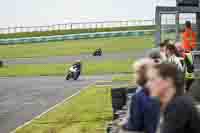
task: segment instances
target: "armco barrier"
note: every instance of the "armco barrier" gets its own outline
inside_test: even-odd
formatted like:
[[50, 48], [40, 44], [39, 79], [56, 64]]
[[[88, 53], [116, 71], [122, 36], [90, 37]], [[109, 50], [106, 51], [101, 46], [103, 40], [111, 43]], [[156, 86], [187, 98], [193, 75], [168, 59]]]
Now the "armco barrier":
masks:
[[40, 42], [57, 41], [70, 40], [87, 39], [97, 38], [112, 37], [130, 36], [142, 36], [151, 34], [156, 30], [136, 30], [134, 31], [121, 31], [109, 32], [105, 32], [87, 33], [76, 34], [66, 35], [62, 35], [50, 36], [32, 37], [23, 38], [7, 39], [0, 39], [0, 44], [9, 44], [26, 43], [36, 43]]

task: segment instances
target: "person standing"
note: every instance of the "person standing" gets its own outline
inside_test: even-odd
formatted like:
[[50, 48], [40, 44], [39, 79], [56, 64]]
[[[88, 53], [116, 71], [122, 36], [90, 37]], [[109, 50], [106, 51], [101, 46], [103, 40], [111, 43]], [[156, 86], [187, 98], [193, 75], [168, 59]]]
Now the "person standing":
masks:
[[182, 34], [182, 45], [185, 50], [190, 52], [191, 51], [195, 48], [196, 48], [196, 34], [192, 29], [191, 23], [190, 21], [186, 21], [185, 26], [185, 30]]
[[183, 95], [183, 83], [180, 72], [175, 64], [171, 64], [161, 63], [163, 64], [158, 64], [149, 69], [147, 73], [148, 81], [147, 85], [151, 94], [149, 95], [160, 102], [160, 108], [163, 115], [163, 121], [160, 126], [160, 130], [159, 128], [158, 130], [159, 133], [200, 133], [200, 125], [199, 127], [200, 120], [199, 113], [196, 107], [195, 108], [195, 103], [193, 99], [189, 96], [185, 95]]

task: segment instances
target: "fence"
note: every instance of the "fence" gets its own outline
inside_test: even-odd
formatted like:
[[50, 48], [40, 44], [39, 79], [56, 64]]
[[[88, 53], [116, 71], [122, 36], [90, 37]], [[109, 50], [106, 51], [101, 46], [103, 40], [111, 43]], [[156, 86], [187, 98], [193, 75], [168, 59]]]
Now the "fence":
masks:
[[44, 26], [39, 26], [21, 27], [14, 27], [0, 28], [0, 34], [18, 33], [19, 32], [35, 32], [52, 31], [66, 30], [83, 29], [89, 29], [106, 28], [122, 27], [137, 26], [143, 26], [154, 25], [154, 19], [150, 20], [138, 20], [120, 21], [111, 21], [93, 22], [75, 23], [71, 23], [59, 24]]
[[130, 36], [137, 36], [152, 35], [152, 33], [156, 30], [137, 30], [133, 31], [124, 31], [108, 32], [104, 32], [86, 33], [77, 34], [63, 35], [50, 36], [32, 37], [21, 38], [9, 39], [0, 39], [0, 44], [8, 44], [25, 43], [35, 43], [40, 42], [57, 41], [70, 40], [85, 39], [100, 38], [109, 37], [113, 37]]
[[[146, 26], [155, 25], [155, 20], [153, 19], [149, 19], [147, 20], [137, 20], [119, 21], [107, 21], [91, 22], [73, 23], [56, 24], [52, 25], [40, 26], [34, 26], [26, 27], [20, 26], [14, 27], [0, 28], [0, 34], [18, 33], [21, 32], [36, 32], [53, 31], [66, 30], [83, 29], [90, 29], [107, 28], [123, 27], [140, 26]], [[162, 23], [165, 24], [163, 23], [167, 24], [174, 23], [174, 18], [171, 18], [167, 16], [166, 15], [163, 19], [162, 17]], [[193, 21], [194, 22], [195, 22], [195, 18], [193, 17], [189, 17], [191, 18], [181, 18], [180, 21], [181, 23], [185, 22], [182, 20], [186, 20], [188, 19]]]

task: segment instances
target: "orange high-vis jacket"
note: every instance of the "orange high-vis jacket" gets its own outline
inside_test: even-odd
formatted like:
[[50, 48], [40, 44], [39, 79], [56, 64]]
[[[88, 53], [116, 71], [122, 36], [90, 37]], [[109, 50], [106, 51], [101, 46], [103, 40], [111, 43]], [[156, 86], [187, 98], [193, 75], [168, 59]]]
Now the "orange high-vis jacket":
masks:
[[187, 50], [191, 51], [192, 49], [196, 48], [196, 33], [191, 30], [193, 29], [189, 28], [186, 28], [185, 32], [182, 34], [182, 38], [183, 40], [182, 44], [184, 49]]

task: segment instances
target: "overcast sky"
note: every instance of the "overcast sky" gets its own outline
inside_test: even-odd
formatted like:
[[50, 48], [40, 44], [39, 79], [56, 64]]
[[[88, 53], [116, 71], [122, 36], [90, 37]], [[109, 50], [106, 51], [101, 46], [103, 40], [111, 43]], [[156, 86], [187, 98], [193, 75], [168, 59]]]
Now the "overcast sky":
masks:
[[0, 27], [15, 26], [24, 26], [43, 25], [61, 23], [85, 21], [94, 21], [115, 20], [119, 20], [142, 19], [150, 19], [154, 18], [155, 6], [158, 5], [175, 5], [175, 0], [1, 0], [0, 15]]

